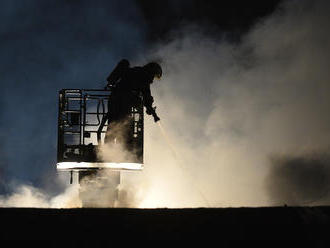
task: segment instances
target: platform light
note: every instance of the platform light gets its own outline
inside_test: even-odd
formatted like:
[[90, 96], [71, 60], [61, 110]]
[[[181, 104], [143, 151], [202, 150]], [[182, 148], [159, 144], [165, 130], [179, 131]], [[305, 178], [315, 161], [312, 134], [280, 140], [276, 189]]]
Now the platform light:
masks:
[[139, 163], [116, 163], [112, 162], [102, 163], [80, 162], [59, 162], [61, 163], [57, 163], [57, 169], [60, 170], [78, 170], [99, 169], [106, 169], [127, 170], [134, 170], [134, 171], [143, 169], [143, 164]]

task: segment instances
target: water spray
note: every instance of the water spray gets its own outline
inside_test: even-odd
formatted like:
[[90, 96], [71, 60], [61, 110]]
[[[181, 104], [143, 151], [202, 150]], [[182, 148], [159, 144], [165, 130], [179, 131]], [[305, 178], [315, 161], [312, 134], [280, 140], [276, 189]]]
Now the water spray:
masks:
[[163, 136], [171, 150], [175, 158], [178, 159], [178, 156], [175, 148], [170, 140], [168, 135], [166, 134], [165, 130], [162, 125], [160, 121], [157, 122], [157, 123], [160, 129]]
[[[179, 158], [177, 151], [174, 146], [166, 132], [160, 121], [160, 120], [156, 122], [158, 125], [161, 131], [162, 135], [166, 141], [176, 160], [179, 162], [178, 165], [181, 169], [183, 171], [192, 179], [193, 179], [193, 175], [186, 169], [181, 165], [182, 157], [180, 156]], [[201, 190], [194, 184], [193, 185], [200, 195], [208, 207], [210, 207], [209, 201], [207, 199]]]

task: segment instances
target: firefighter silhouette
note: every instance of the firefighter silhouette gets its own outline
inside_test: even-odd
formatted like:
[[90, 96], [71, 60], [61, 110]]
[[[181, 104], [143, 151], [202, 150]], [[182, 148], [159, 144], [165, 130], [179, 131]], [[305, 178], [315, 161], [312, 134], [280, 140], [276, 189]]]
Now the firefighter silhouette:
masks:
[[154, 100], [151, 94], [150, 86], [153, 82], [155, 78], [161, 78], [162, 74], [162, 68], [158, 63], [152, 62], [142, 66], [130, 67], [129, 60], [124, 59], [119, 62], [115, 68], [107, 78], [107, 84], [106, 88], [111, 88], [111, 94], [108, 103], [108, 126], [104, 142], [107, 143], [111, 142], [124, 144], [128, 150], [131, 139], [129, 131], [131, 123], [130, 116], [133, 107], [139, 105], [142, 96], [143, 105], [146, 107], [146, 113], [153, 116], [155, 122], [160, 120], [155, 111], [155, 108], [152, 107]]

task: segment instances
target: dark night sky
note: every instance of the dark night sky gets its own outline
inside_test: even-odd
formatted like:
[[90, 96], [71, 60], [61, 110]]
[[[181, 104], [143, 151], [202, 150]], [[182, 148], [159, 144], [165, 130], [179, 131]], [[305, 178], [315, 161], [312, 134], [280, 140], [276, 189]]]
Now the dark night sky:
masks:
[[156, 41], [171, 38], [170, 33], [174, 30], [186, 25], [201, 25], [206, 32], [214, 35], [216, 31], [228, 32], [236, 38], [240, 35], [248, 30], [257, 21], [273, 12], [280, 2], [279, 0], [261, 1], [244, 1], [240, 0], [226, 1], [205, 1], [201, 0], [165, 1], [159, 1], [142, 0], [137, 1], [145, 19], [148, 29], [147, 36], [149, 40]]
[[161, 42], [171, 39], [174, 32], [187, 25], [199, 25], [209, 35], [225, 35], [230, 39], [237, 41], [255, 22], [273, 12], [279, 1], [220, 1], [216, 0], [208, 1], [203, 0], [163, 1], [142, 0], [136, 1], [123, 0], [101, 1], [73, 0], [60, 1], [56, 0], [43, 1], [39, 0], [24, 1], [12, 0], [2, 0], [0, 8], [0, 80], [2, 88], [2, 96], [0, 100], [0, 154], [2, 158], [0, 162], [0, 192], [7, 192], [11, 190], [10, 183], [29, 183], [41, 187], [47, 187], [55, 171], [54, 167], [56, 157], [57, 93], [62, 88], [89, 88], [102, 87], [105, 78], [111, 69], [120, 58], [125, 57], [135, 59], [142, 56], [144, 52]]

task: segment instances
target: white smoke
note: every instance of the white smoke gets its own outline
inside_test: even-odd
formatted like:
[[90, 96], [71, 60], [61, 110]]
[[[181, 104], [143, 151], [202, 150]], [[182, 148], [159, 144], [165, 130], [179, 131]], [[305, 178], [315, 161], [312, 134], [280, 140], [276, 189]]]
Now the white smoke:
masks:
[[[180, 157], [180, 162], [170, 151], [157, 126], [149, 118], [146, 122], [146, 166], [142, 176], [145, 187], [145, 197], [140, 206], [164, 207], [241, 206], [266, 206], [276, 204], [283, 204], [282, 199], [274, 197], [269, 190], [269, 180], [273, 175], [271, 157], [285, 155], [303, 157], [311, 153], [329, 153], [330, 137], [330, 118], [329, 114], [330, 98], [330, 36], [327, 30], [330, 22], [329, 12], [330, 4], [326, 1], [287, 1], [273, 15], [261, 21], [243, 38], [241, 43], [234, 44], [202, 35], [202, 29], [198, 27], [188, 28], [179, 32], [178, 38], [167, 44], [160, 45], [150, 57], [162, 58], [165, 75], [161, 82], [156, 82], [152, 88], [162, 121]], [[294, 204], [304, 204], [297, 198]], [[275, 184], [271, 187], [281, 187]]]
[[32, 186], [26, 185], [21, 185], [16, 188], [15, 192], [10, 195], [6, 196], [0, 196], [0, 207], [18, 207], [41, 208], [72, 208], [81, 207], [81, 202], [79, 198], [78, 191], [79, 185], [73, 185], [69, 187], [62, 193], [56, 196], [51, 197], [45, 192], [39, 189]]

